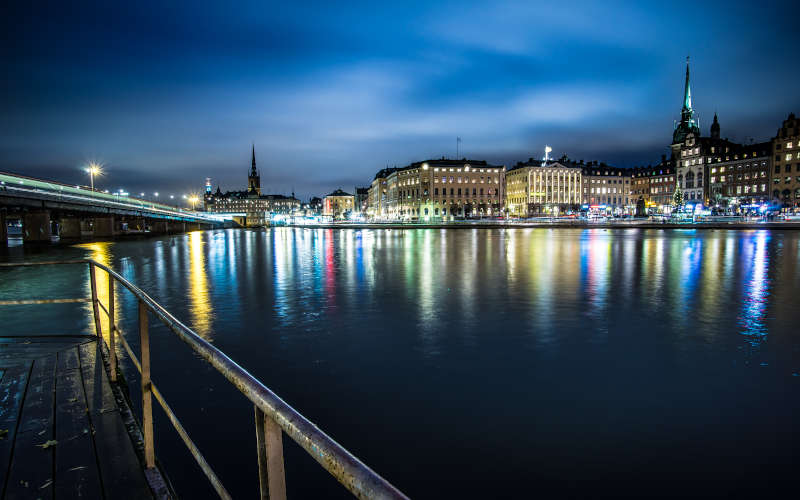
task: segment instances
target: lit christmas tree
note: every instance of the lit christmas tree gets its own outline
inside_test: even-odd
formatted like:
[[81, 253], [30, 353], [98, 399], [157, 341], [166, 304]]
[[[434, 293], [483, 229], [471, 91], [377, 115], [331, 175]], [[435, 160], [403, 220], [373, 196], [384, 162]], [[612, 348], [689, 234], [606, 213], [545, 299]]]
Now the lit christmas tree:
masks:
[[684, 204], [684, 196], [680, 186], [676, 186], [676, 188], [673, 194], [672, 200], [672, 204], [678, 211]]

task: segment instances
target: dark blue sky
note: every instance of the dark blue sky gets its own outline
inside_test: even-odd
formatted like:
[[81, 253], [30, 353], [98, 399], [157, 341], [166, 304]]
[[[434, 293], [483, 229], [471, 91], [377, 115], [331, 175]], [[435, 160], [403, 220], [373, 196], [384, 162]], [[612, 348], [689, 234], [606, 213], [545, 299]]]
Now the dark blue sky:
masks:
[[26, 3], [3, 10], [1, 23], [3, 78], [0, 84], [0, 169], [71, 182], [87, 182], [79, 167], [92, 159], [105, 163], [104, 188], [181, 193], [200, 189], [206, 175], [225, 189], [245, 188], [251, 141], [255, 141], [263, 188], [288, 194], [294, 186], [301, 198], [368, 183], [379, 168], [455, 153], [455, 136], [462, 137], [462, 155], [508, 165], [541, 154], [546, 142], [560, 155], [627, 166], [656, 162], [667, 147], [682, 98], [685, 55], [691, 54], [694, 104], [706, 134], [715, 110], [719, 113], [723, 136], [740, 141], [769, 139], [790, 111], [800, 112], [798, 8], [794, 2], [546, 2], [393, 2], [352, 2], [345, 6], [304, 2], [191, 2]]

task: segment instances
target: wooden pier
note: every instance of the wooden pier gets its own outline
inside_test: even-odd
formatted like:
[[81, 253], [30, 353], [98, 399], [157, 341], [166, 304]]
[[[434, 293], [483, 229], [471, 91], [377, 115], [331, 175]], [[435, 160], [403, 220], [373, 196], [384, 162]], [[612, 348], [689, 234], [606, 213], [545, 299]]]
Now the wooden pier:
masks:
[[93, 336], [0, 337], [0, 474], [3, 499], [40, 498], [157, 498], [169, 497], [166, 490], [152, 492], [135, 441], [138, 429], [120, 392], [112, 389], [100, 349], [102, 344]]
[[[342, 447], [216, 347], [185, 325], [140, 289], [103, 263], [83, 260], [0, 263], [0, 269], [48, 266], [88, 266], [91, 296], [87, 298], [27, 298], [0, 300], [0, 306], [90, 303], [95, 335], [48, 335], [0, 338], [0, 500], [15, 498], [170, 498], [174, 496], [158, 465], [155, 455], [152, 402], [156, 401], [221, 499], [232, 498], [151, 378], [149, 316], [154, 316], [240, 391], [254, 406], [255, 447], [261, 499], [286, 500], [286, 490], [283, 451], [283, 434], [289, 436], [357, 498], [404, 500], [406, 496]], [[115, 283], [138, 299], [139, 354], [135, 353], [116, 323]], [[141, 391], [141, 427], [134, 418], [125, 394], [118, 356], [125, 353], [138, 372]], [[98, 280], [108, 280], [106, 302], [98, 298]], [[101, 313], [108, 319], [108, 332], [102, 332]]]

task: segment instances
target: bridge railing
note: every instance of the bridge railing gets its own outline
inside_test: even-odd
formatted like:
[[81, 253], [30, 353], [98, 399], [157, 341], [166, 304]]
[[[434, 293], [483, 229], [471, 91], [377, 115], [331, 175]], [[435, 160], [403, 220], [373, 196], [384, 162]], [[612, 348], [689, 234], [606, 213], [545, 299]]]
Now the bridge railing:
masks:
[[[13, 305], [91, 302], [96, 334], [99, 342], [103, 342], [101, 312], [108, 316], [109, 340], [108, 350], [112, 383], [116, 381], [118, 368], [116, 343], [117, 339], [141, 375], [142, 411], [142, 431], [144, 439], [145, 468], [155, 468], [155, 447], [153, 429], [152, 398], [159, 403], [173, 426], [220, 497], [225, 499], [232, 498], [151, 379], [151, 355], [149, 329], [149, 316], [153, 315], [235, 386], [254, 406], [257, 457], [261, 499], [286, 499], [282, 437], [284, 433], [306, 450], [316, 461], [354, 495], [359, 498], [403, 499], [408, 497], [350, 453], [230, 358], [176, 318], [139, 288], [107, 266], [90, 259], [12, 263], [0, 263], [0, 268], [52, 265], [89, 265], [91, 298], [57, 299], [29, 299], [0, 301], [0, 305]], [[115, 320], [115, 282], [128, 290], [138, 300], [139, 358], [134, 352]], [[97, 297], [97, 268], [105, 271], [108, 281], [108, 300], [105, 305]]]
[[130, 209], [144, 210], [169, 216], [212, 221], [216, 220], [202, 212], [198, 212], [158, 202], [94, 190], [87, 187], [72, 186], [52, 181], [37, 179], [15, 174], [0, 172], [0, 192], [10, 190], [22, 193], [33, 193], [41, 195], [56, 196], [61, 200], [81, 202], [94, 202], [108, 206]]

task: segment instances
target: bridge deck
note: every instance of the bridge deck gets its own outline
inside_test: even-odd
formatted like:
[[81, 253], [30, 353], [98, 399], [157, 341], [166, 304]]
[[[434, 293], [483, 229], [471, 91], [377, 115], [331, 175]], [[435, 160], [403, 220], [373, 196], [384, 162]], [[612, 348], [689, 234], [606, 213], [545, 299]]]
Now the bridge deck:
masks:
[[125, 411], [115, 398], [100, 351], [101, 345], [94, 336], [0, 338], [0, 499], [69, 497], [98, 498], [154, 498], [126, 425]]

